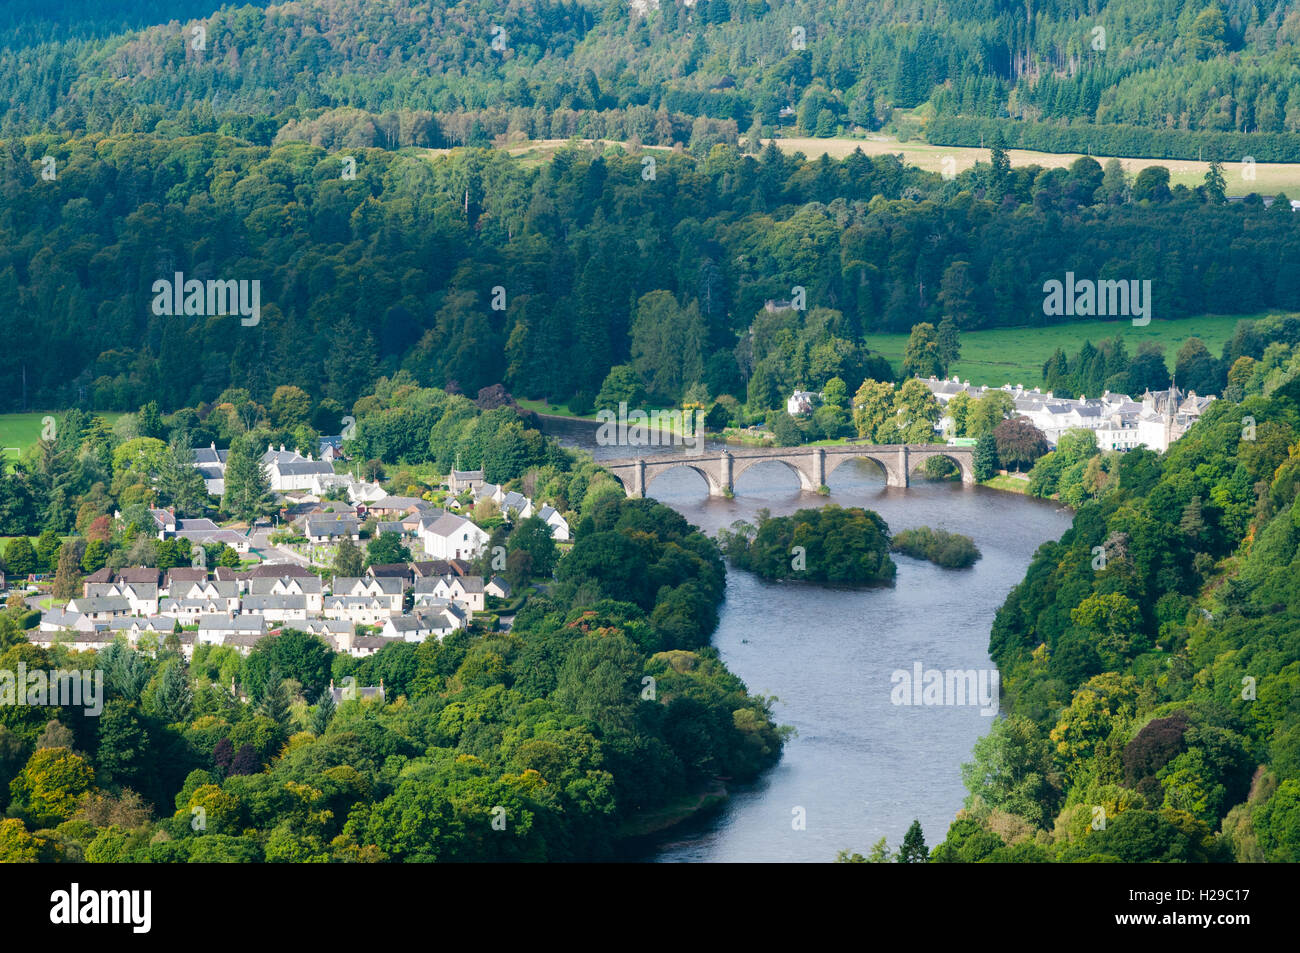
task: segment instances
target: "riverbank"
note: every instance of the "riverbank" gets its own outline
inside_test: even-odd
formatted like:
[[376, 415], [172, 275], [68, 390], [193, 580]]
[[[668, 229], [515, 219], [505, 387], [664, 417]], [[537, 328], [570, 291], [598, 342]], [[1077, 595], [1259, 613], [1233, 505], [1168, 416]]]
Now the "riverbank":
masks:
[[726, 786], [720, 779], [715, 779], [711, 785], [699, 791], [673, 800], [657, 810], [640, 814], [626, 822], [621, 833], [621, 838], [632, 844], [643, 839], [655, 837], [688, 821], [705, 816], [725, 804], [729, 799], [730, 795]]
[[1027, 475], [998, 474], [986, 481], [982, 481], [979, 485], [1003, 491], [1027, 495], [1029, 482]]

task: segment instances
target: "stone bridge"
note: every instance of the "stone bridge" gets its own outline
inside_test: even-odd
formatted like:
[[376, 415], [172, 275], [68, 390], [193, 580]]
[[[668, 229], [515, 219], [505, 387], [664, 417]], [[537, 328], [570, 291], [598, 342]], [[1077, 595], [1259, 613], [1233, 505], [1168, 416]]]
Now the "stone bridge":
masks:
[[733, 490], [735, 480], [752, 465], [769, 461], [783, 464], [795, 473], [803, 490], [815, 491], [826, 484], [831, 473], [846, 460], [866, 458], [876, 462], [885, 473], [887, 486], [908, 487], [912, 471], [933, 456], [947, 457], [959, 468], [963, 484], [974, 484], [973, 460], [975, 448], [932, 444], [889, 445], [843, 444], [817, 447], [778, 447], [725, 449], [719, 453], [686, 455], [669, 452], [648, 457], [598, 461], [599, 465], [615, 476], [630, 497], [644, 497], [650, 482], [663, 473], [679, 467], [686, 467], [698, 473], [707, 481], [710, 496], [728, 496]]

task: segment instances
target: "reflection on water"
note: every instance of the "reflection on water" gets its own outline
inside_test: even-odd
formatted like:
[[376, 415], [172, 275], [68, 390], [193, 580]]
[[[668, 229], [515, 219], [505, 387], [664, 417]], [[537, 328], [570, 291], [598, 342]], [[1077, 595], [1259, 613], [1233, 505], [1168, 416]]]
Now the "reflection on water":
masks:
[[[828, 478], [829, 498], [801, 492], [792, 470], [776, 462], [753, 465], [735, 480], [735, 499], [709, 498], [703, 477], [685, 468], [664, 473], [652, 482], [649, 493], [710, 534], [738, 519], [753, 521], [761, 507], [780, 515], [828, 502], [874, 509], [895, 531], [924, 524], [972, 536], [984, 556], [972, 569], [952, 571], [899, 555], [897, 583], [891, 588], [839, 590], [798, 583], [771, 583], [741, 571], [729, 570], [726, 599], [714, 642], [729, 669], [743, 679], [751, 692], [778, 696], [777, 721], [797, 728], [780, 762], [749, 789], [737, 790], [719, 812], [671, 831], [647, 859], [666, 861], [830, 861], [842, 847], [865, 853], [883, 835], [895, 849], [913, 818], [920, 818], [929, 845], [940, 842], [965, 796], [959, 769], [992, 721], [976, 707], [912, 707], [891, 705], [891, 673], [919, 661], [927, 668], [985, 669], [991, 666], [986, 647], [994, 614], [1042, 541], [1058, 538], [1070, 524], [1070, 512], [1046, 503], [983, 488], [918, 480], [909, 488], [887, 488], [881, 468], [868, 460], [843, 462]], [[633, 456], [626, 448], [597, 448], [584, 424], [546, 428], [567, 443], [595, 451], [600, 458]], [[800, 808], [807, 828], [796, 831], [791, 823]]]

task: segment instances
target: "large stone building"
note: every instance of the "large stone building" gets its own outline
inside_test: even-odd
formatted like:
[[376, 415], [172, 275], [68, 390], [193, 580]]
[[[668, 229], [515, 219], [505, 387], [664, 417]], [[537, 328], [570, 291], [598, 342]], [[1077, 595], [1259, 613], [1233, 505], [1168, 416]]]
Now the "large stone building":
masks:
[[[1168, 390], [1144, 393], [1138, 401], [1127, 395], [1109, 392], [1093, 398], [1082, 395], [1077, 399], [1056, 397], [1053, 393], [1006, 384], [1001, 388], [975, 387], [956, 378], [941, 380], [933, 377], [923, 381], [943, 407], [958, 393], [964, 391], [973, 399], [979, 399], [991, 390], [1002, 390], [1010, 395], [1018, 414], [1029, 419], [1053, 446], [1067, 430], [1092, 429], [1100, 449], [1125, 451], [1141, 446], [1160, 452], [1184, 434], [1215, 398], [1204, 397], [1172, 387]], [[952, 420], [945, 416], [939, 425], [946, 431], [951, 430]]]

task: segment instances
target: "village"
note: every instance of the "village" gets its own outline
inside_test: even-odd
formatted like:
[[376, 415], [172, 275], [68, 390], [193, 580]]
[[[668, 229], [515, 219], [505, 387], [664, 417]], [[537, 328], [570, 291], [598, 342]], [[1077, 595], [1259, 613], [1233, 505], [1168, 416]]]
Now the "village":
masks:
[[[536, 516], [558, 544], [571, 541], [569, 523], [555, 508], [484, 480], [482, 470], [452, 470], [446, 482], [447, 500], [441, 507], [421, 498], [388, 495], [379, 484], [335, 472], [341, 439], [322, 438], [320, 456], [270, 446], [260, 460], [286, 521], [275, 527], [260, 520], [251, 527], [221, 526], [209, 518], [179, 519], [172, 509], [152, 509], [153, 532], [159, 540], [188, 540], [193, 565], [164, 569], [141, 566], [101, 569], [83, 578], [81, 594], [62, 605], [43, 606], [38, 629], [28, 633], [32, 644], [48, 647], [59, 643], [81, 650], [105, 648], [123, 636], [133, 648], [151, 652], [173, 635], [187, 659], [199, 645], [227, 646], [247, 656], [260, 640], [289, 628], [317, 635], [337, 652], [365, 659], [391, 643], [441, 639], [474, 623], [510, 628], [513, 589], [501, 573], [476, 574], [470, 562], [485, 554], [491, 534], [458, 511], [478, 507], [512, 522]], [[408, 561], [369, 565], [356, 576], [330, 572], [339, 547], [380, 538], [390, 539], [397, 551], [411, 553]], [[223, 492], [227, 451], [212, 447], [196, 451], [194, 462], [212, 495]], [[228, 547], [240, 565], [207, 565], [206, 547]], [[490, 569], [505, 569], [504, 553], [488, 562]]]

